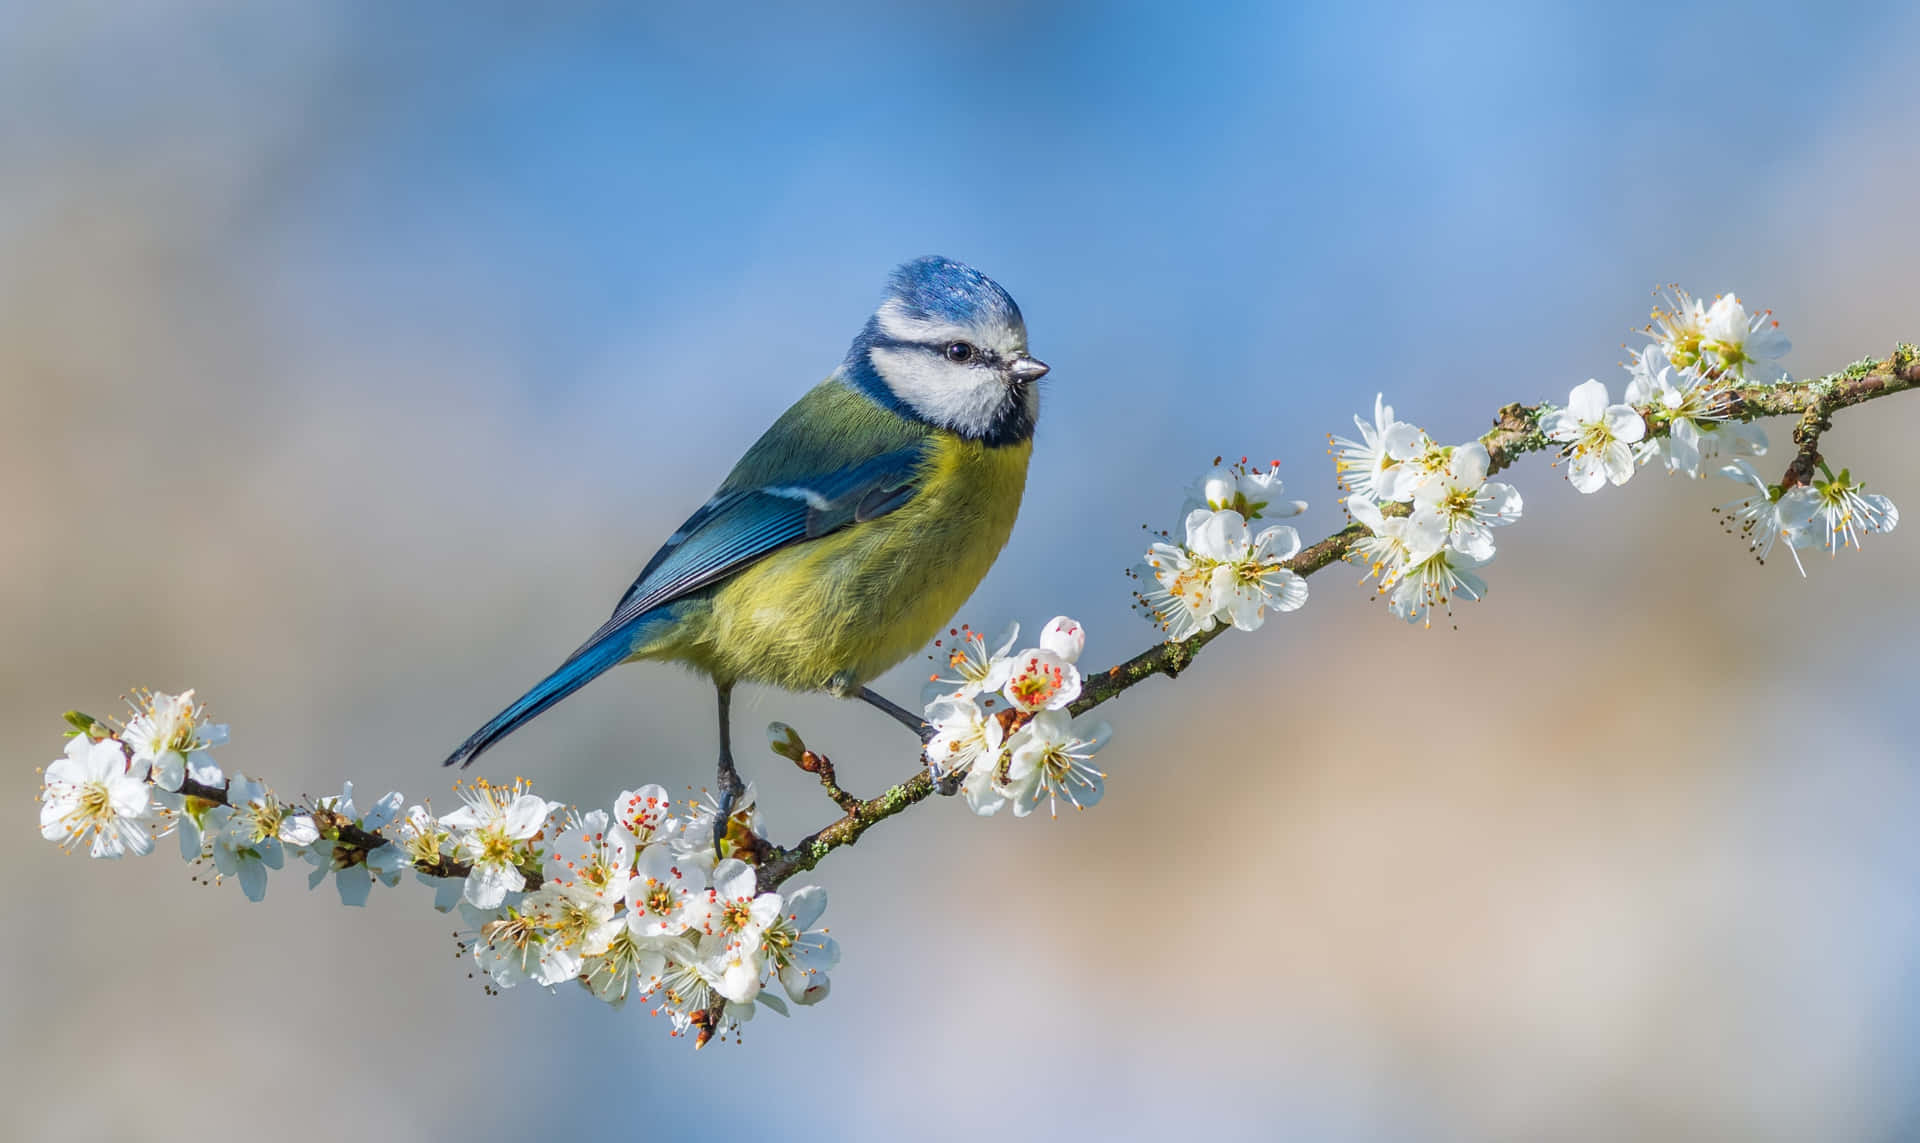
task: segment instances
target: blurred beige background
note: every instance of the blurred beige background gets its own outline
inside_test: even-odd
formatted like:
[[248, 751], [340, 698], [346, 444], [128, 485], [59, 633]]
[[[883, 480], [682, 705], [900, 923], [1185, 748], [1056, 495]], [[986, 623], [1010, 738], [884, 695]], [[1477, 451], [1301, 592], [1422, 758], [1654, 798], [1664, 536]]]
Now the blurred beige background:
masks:
[[[253, 1129], [287, 1139], [762, 1131], [788, 1138], [1900, 1139], [1920, 1131], [1912, 656], [1915, 525], [1837, 561], [1757, 568], [1708, 515], [1731, 487], [1657, 476], [1583, 499], [1539, 460], [1515, 472], [1528, 507], [1456, 630], [1401, 627], [1338, 567], [1313, 579], [1310, 605], [1115, 703], [1106, 803], [1061, 821], [975, 820], [949, 802], [887, 824], [819, 870], [845, 957], [828, 1004], [695, 1056], [640, 1010], [610, 1013], [574, 991], [483, 997], [412, 882], [350, 912], [283, 873], [262, 905], [192, 882], [171, 851], [116, 865], [63, 856], [32, 831], [37, 767], [57, 756], [62, 709], [112, 713], [126, 687], [199, 688], [234, 733], [220, 760], [289, 792], [399, 789], [451, 805], [443, 753], [572, 647], [768, 419], [837, 360], [893, 262], [934, 249], [977, 263], [1015, 292], [1053, 377], [1022, 525], [965, 618], [982, 627], [1075, 614], [1100, 665], [1151, 641], [1124, 605], [1141, 522], [1170, 525], [1185, 482], [1217, 452], [1282, 456], [1309, 541], [1340, 522], [1323, 441], [1379, 390], [1437, 436], [1463, 440], [1507, 400], [1551, 398], [1615, 366], [1657, 280], [1775, 307], [1807, 375], [1919, 336], [1911, 13], [1889, 7], [1517, 11], [1167, 12], [984, 5], [792, 15], [665, 10], [642, 19], [288, 5], [8, 8], [0, 19], [0, 737], [16, 774], [0, 976], [0, 1132], [17, 1139], [186, 1139]], [[608, 676], [485, 760], [584, 806], [646, 779], [697, 787], [712, 768], [706, 685], [660, 667]], [[749, 694], [737, 722], [793, 721], [865, 792], [911, 768], [896, 730], [826, 699]], [[1910, 510], [1920, 503], [1920, 400], [1898, 397], [1841, 420], [1829, 451]], [[750, 756], [775, 835], [789, 841], [827, 818], [827, 802], [784, 762]]]

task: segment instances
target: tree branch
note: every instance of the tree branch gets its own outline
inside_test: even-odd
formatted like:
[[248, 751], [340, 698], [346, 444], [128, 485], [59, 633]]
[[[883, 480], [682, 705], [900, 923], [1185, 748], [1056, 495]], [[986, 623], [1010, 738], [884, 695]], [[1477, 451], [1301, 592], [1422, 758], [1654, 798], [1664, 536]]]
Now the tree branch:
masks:
[[[1730, 421], [1744, 422], [1772, 416], [1802, 417], [1793, 438], [1799, 450], [1783, 481], [1783, 486], [1806, 482], [1818, 461], [1817, 444], [1836, 411], [1920, 386], [1920, 350], [1904, 342], [1887, 359], [1866, 359], [1821, 378], [1775, 384], [1732, 384], [1719, 392], [1716, 411]], [[830, 768], [820, 775], [846, 813], [790, 848], [774, 847], [759, 867], [759, 883], [772, 889], [800, 872], [810, 870], [834, 850], [855, 844], [871, 827], [917, 804], [935, 792], [935, 782], [925, 769], [872, 799], [844, 801], [847, 795], [831, 782]], [[1178, 677], [1214, 639], [1230, 628], [1219, 626], [1180, 642], [1162, 642], [1085, 681], [1080, 698], [1068, 708], [1075, 716], [1095, 708], [1154, 676]], [[1489, 474], [1508, 468], [1525, 455], [1553, 448], [1540, 427], [1540, 416], [1554, 406], [1515, 404], [1500, 409], [1490, 430], [1479, 438], [1490, 454]], [[1304, 577], [1345, 559], [1355, 542], [1369, 534], [1363, 525], [1352, 523], [1306, 548], [1283, 566]], [[1666, 431], [1660, 425], [1650, 435]]]
[[[1886, 359], [1860, 361], [1834, 374], [1796, 382], [1728, 386], [1717, 394], [1714, 412], [1733, 422], [1773, 416], [1798, 416], [1793, 438], [1798, 450], [1781, 483], [1787, 487], [1808, 481], [1819, 462], [1818, 443], [1839, 410], [1920, 386], [1920, 350], [1904, 342]], [[839, 787], [830, 759], [806, 748], [795, 733], [784, 727], [786, 738], [774, 741], [773, 749], [815, 776], [843, 814], [790, 848], [773, 845], [760, 838], [744, 838], [735, 850], [756, 865], [761, 889], [773, 889], [800, 872], [810, 870], [834, 850], [853, 845], [875, 825], [923, 801], [936, 792], [937, 783], [925, 768], [873, 798], [863, 800]], [[1074, 716], [1090, 711], [1154, 676], [1178, 677], [1228, 626], [1219, 626], [1183, 641], [1159, 643], [1085, 681], [1080, 697], [1068, 709]], [[1528, 454], [1552, 448], [1540, 427], [1541, 416], [1553, 406], [1510, 404], [1500, 409], [1490, 430], [1479, 438], [1490, 454], [1489, 473], [1500, 472]], [[1363, 525], [1351, 523], [1310, 546], [1282, 565], [1304, 578], [1346, 559], [1355, 543], [1369, 533]], [[372, 850], [395, 843], [380, 831], [368, 830], [317, 804], [308, 808], [323, 836], [352, 851], [361, 860]], [[473, 867], [443, 855], [437, 861], [409, 863], [418, 872], [442, 878], [466, 878]], [[179, 793], [212, 805], [230, 805], [226, 784], [211, 786], [187, 778]], [[521, 868], [530, 891], [542, 883], [540, 871]], [[1664, 426], [1652, 426], [1652, 435], [1665, 431]]]
[[[323, 837], [350, 848], [362, 856], [382, 846], [397, 844], [379, 831], [368, 830], [329, 810], [316, 805], [301, 808], [312, 816]], [[227, 781], [217, 786], [205, 784], [188, 777], [184, 779], [179, 792], [184, 797], [198, 799], [212, 805], [231, 806]], [[443, 855], [437, 862], [410, 862], [409, 867], [422, 874], [453, 879], [465, 879], [472, 871], [471, 865]], [[540, 870], [521, 867], [528, 892], [538, 888], [543, 880]]]

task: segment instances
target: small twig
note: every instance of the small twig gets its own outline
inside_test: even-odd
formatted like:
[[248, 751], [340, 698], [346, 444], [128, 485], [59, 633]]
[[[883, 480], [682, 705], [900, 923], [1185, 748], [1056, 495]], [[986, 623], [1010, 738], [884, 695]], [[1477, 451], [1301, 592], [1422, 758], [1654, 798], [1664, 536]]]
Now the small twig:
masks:
[[844, 811], [852, 811], [862, 800], [842, 789], [838, 784], [833, 764], [827, 756], [806, 749], [797, 764], [803, 770], [817, 775], [821, 785], [831, 799]]
[[1818, 447], [1822, 434], [1832, 427], [1831, 412], [1823, 401], [1816, 399], [1809, 405], [1792, 432], [1792, 440], [1799, 448], [1780, 481], [1783, 490], [1802, 485], [1810, 485], [1815, 472], [1822, 460]]
[[851, 812], [862, 800], [839, 787], [833, 764], [829, 758], [808, 748], [796, 730], [784, 723], [774, 722], [768, 725], [769, 746], [773, 753], [793, 761], [801, 770], [816, 775], [832, 801], [845, 812]]

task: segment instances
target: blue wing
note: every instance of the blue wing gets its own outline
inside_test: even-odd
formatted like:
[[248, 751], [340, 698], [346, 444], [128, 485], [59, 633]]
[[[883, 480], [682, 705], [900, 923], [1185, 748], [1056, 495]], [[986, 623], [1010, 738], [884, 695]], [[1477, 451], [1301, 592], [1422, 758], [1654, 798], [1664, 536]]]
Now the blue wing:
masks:
[[915, 493], [925, 445], [919, 443], [816, 477], [720, 493], [687, 520], [652, 558], [623, 597], [606, 623], [585, 642], [588, 647], [649, 611], [719, 581], [783, 547], [828, 534], [850, 524], [878, 518], [906, 504]]
[[488, 747], [626, 658], [650, 624], [672, 621], [661, 606], [715, 583], [781, 548], [895, 511], [915, 495], [925, 445], [918, 443], [817, 476], [745, 488], [729, 487], [694, 514], [649, 562], [608, 620], [556, 670], [476, 732], [444, 763], [465, 766]]

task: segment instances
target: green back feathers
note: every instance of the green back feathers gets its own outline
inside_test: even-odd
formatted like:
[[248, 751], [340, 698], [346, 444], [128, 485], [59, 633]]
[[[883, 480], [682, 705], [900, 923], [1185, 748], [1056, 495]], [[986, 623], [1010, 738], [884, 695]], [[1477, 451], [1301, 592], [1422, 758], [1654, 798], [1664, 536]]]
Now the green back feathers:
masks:
[[778, 418], [740, 460], [718, 490], [723, 493], [806, 480], [928, 440], [935, 429], [891, 411], [837, 379], [829, 378], [816, 386]]

